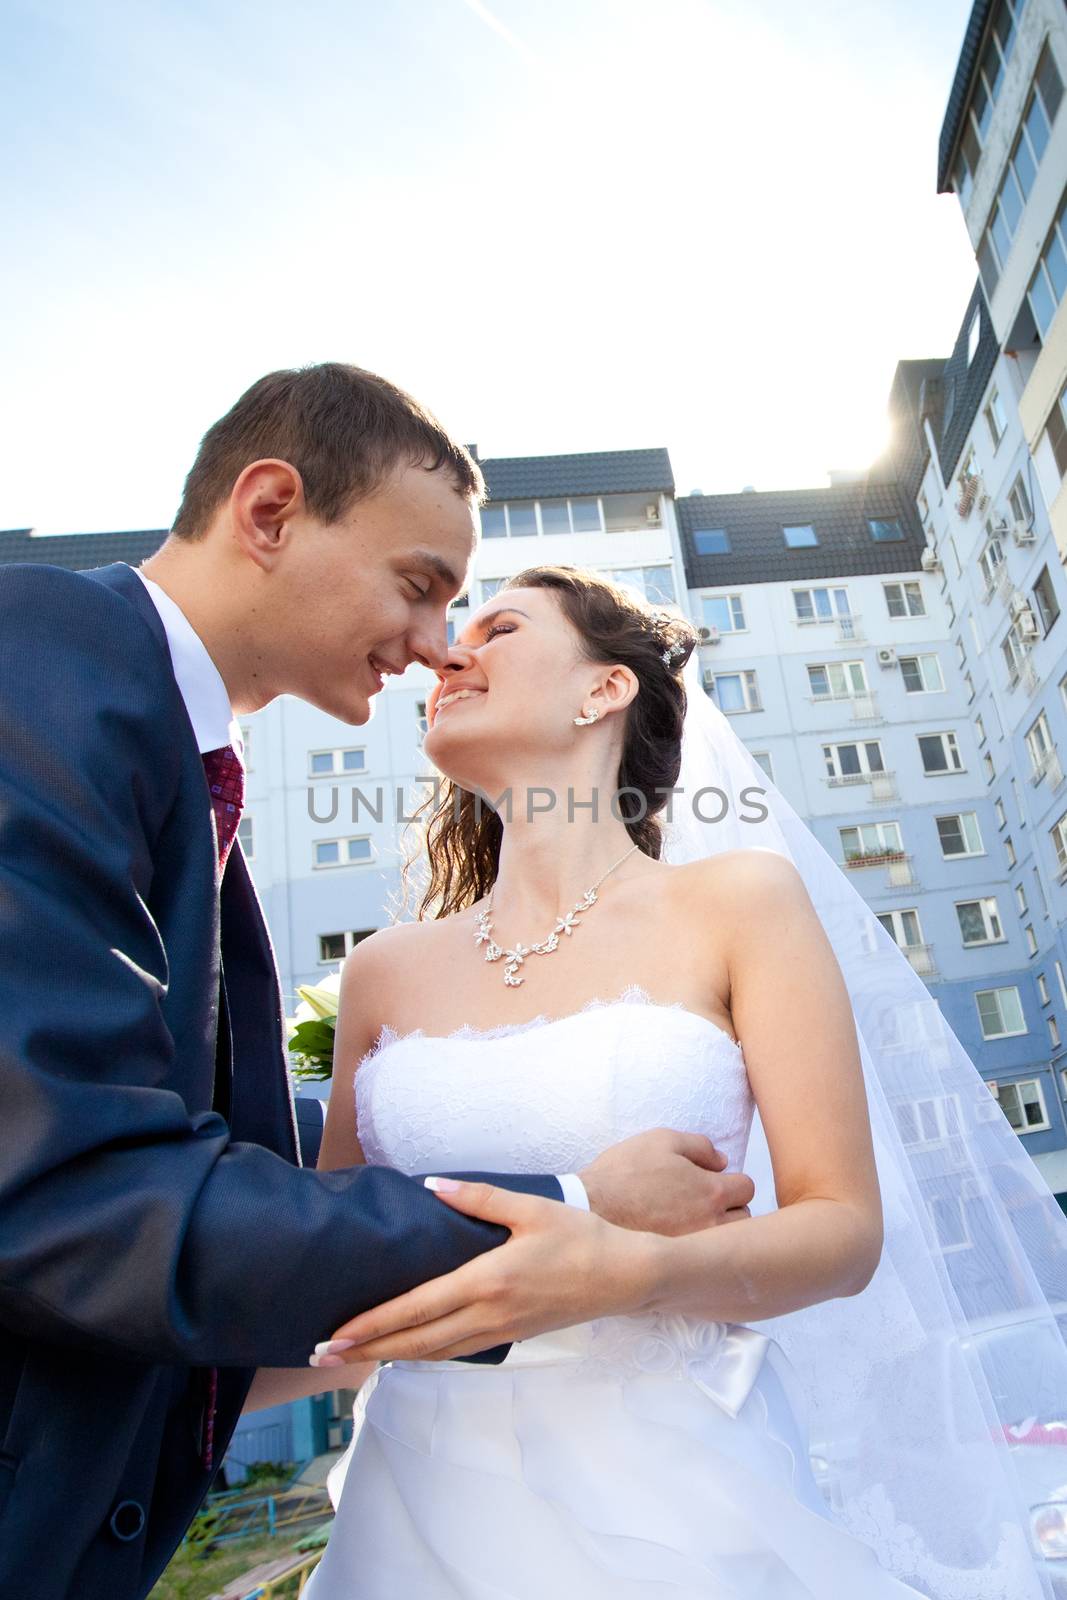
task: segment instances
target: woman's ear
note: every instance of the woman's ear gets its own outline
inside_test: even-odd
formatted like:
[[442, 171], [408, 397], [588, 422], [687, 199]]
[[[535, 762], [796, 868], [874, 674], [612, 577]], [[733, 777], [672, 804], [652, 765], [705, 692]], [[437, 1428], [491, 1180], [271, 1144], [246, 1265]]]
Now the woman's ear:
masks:
[[619, 712], [631, 703], [636, 696], [639, 685], [636, 675], [627, 667], [618, 665], [611, 668], [591, 697], [602, 712]]

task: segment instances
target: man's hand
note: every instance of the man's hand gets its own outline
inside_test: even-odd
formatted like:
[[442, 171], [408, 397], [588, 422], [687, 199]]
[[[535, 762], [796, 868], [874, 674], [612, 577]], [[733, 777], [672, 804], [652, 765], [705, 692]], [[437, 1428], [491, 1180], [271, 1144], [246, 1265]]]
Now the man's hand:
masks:
[[613, 1227], [597, 1216], [560, 1203], [483, 1184], [436, 1179], [432, 1184], [442, 1200], [465, 1213], [509, 1228], [511, 1239], [458, 1269], [352, 1319], [316, 1350], [315, 1365], [337, 1365], [373, 1360], [446, 1360], [606, 1316], [641, 1312], [656, 1290], [661, 1247], [652, 1235]]
[[676, 1237], [749, 1216], [748, 1206], [755, 1193], [753, 1182], [744, 1173], [725, 1173], [727, 1158], [704, 1136], [667, 1129], [655, 1129], [632, 1137], [609, 1148], [578, 1174], [585, 1186], [592, 1211], [606, 1221], [623, 1228]]

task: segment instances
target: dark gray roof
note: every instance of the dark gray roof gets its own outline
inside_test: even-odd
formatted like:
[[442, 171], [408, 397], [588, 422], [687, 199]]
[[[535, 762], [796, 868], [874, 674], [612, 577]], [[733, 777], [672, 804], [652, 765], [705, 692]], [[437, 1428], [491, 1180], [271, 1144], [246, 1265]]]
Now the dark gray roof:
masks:
[[635, 492], [674, 492], [674, 478], [667, 448], [655, 448], [546, 456], [484, 459], [480, 461], [490, 500], [526, 500], [588, 495]]
[[[914, 505], [897, 484], [865, 481], [826, 488], [680, 497], [676, 503], [687, 583], [692, 588], [917, 571], [925, 541]], [[698, 529], [725, 529], [732, 547], [728, 554], [697, 556], [693, 536]], [[812, 524], [819, 539], [818, 546], [792, 549], [785, 545], [783, 525]], [[905, 536], [901, 541], [874, 541], [865, 519], [899, 520]]]
[[[945, 364], [942, 376], [942, 401], [940, 427], [932, 421], [938, 444], [938, 457], [943, 481], [947, 484], [951, 479], [999, 354], [999, 343], [986, 306], [979, 281], [971, 296], [952, 354]], [[968, 365], [968, 331], [976, 308], [981, 316], [979, 342], [973, 361]]]
[[33, 537], [29, 529], [0, 530], [0, 564], [29, 563], [50, 565], [77, 571], [103, 566], [118, 561], [136, 565], [156, 551], [167, 537], [166, 530], [70, 534]]
[[951, 192], [951, 170], [983, 38], [988, 20], [993, 8], [993, 0], [975, 0], [967, 26], [940, 134], [938, 158], [937, 193]]

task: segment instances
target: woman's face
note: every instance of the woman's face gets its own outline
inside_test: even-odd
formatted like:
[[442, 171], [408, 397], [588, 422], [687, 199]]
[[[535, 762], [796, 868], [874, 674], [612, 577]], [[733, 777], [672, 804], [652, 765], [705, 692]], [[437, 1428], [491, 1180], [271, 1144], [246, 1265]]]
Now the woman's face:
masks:
[[526, 757], [541, 759], [546, 783], [558, 772], [560, 762], [584, 730], [574, 726], [573, 718], [599, 702], [596, 687], [610, 670], [582, 657], [579, 637], [550, 591], [532, 588], [514, 588], [503, 591], [477, 609], [458, 636], [427, 704], [428, 728], [423, 747], [437, 768], [463, 787], [492, 795], [493, 785], [522, 768], [523, 782], [536, 784], [540, 779]]

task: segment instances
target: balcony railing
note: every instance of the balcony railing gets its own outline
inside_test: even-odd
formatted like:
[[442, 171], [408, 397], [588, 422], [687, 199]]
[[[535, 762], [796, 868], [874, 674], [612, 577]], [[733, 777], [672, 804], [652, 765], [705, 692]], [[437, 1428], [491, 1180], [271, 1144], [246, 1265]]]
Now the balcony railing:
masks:
[[835, 618], [837, 638], [839, 642], [847, 643], [863, 641], [865, 637], [861, 614], [840, 614]]
[[881, 772], [871, 774], [871, 792], [869, 799], [871, 803], [883, 803], [897, 799], [898, 793], [894, 772]]
[[922, 977], [936, 976], [937, 968], [933, 953], [933, 946], [927, 943], [900, 945], [899, 947], [908, 960], [915, 972]]
[[846, 858], [845, 866], [850, 869], [871, 868], [881, 866], [887, 868], [886, 880], [883, 886], [884, 890], [915, 886], [917, 882], [913, 866], [913, 857], [902, 851], [883, 850], [860, 853]]
[[1055, 749], [1050, 749], [1035, 765], [1031, 780], [1035, 785], [1047, 779], [1050, 789], [1054, 791], [1064, 782], [1064, 771], [1058, 754]]

